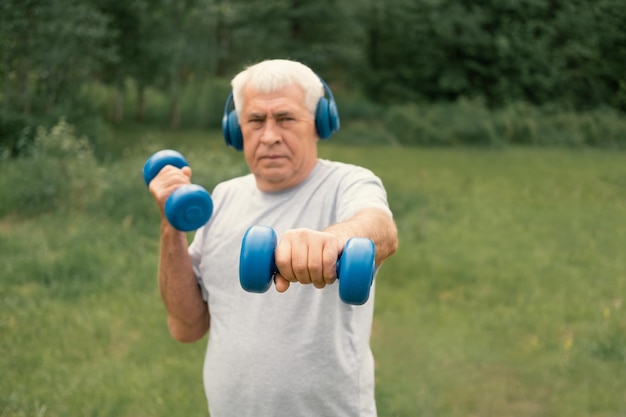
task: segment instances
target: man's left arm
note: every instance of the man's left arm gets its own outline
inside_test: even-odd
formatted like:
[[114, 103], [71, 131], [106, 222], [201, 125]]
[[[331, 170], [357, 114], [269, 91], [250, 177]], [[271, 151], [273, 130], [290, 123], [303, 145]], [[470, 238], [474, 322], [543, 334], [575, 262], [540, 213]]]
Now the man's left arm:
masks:
[[351, 237], [362, 237], [371, 239], [374, 243], [376, 250], [375, 254], [376, 266], [380, 265], [397, 250], [398, 244], [398, 237], [397, 228], [393, 220], [387, 212], [378, 208], [368, 208], [358, 211], [352, 218], [345, 222], [335, 224], [325, 229], [324, 232], [334, 234], [344, 245]]

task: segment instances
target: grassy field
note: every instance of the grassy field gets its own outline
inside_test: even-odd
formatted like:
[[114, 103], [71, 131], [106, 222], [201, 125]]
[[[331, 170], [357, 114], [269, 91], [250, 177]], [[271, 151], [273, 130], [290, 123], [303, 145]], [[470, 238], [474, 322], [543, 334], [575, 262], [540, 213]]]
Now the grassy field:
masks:
[[[626, 416], [626, 161], [624, 153], [594, 150], [540, 149], [434, 149], [346, 146], [335, 140], [320, 145], [322, 157], [363, 164], [378, 173], [385, 183], [400, 232], [400, 250], [384, 265], [377, 279], [376, 312], [372, 343], [377, 362], [377, 395], [380, 417], [446, 416], [520, 416], [609, 417]], [[224, 148], [217, 135], [197, 132], [173, 133], [129, 129], [118, 133], [99, 152], [111, 156], [82, 169], [89, 171], [89, 190], [78, 181], [60, 201], [46, 187], [34, 197], [26, 192], [37, 182], [46, 184], [54, 174], [48, 166], [35, 176], [36, 164], [3, 160], [0, 166], [0, 195], [5, 208], [0, 223], [0, 416], [206, 416], [201, 369], [206, 340], [186, 346], [169, 339], [156, 283], [158, 216], [140, 176], [145, 157], [164, 146], [183, 150], [194, 169], [194, 181], [210, 188], [218, 181], [246, 171], [240, 154]], [[74, 161], [58, 162], [49, 167], [74, 167]]]

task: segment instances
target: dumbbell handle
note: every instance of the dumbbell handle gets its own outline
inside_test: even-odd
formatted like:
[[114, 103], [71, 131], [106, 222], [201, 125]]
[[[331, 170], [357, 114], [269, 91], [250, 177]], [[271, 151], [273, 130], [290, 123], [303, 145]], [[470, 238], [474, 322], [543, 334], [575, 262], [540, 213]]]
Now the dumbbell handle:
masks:
[[168, 150], [162, 150], [155, 153], [145, 162], [143, 169], [143, 177], [146, 184], [148, 187], [151, 182], [165, 166], [170, 165], [180, 169], [189, 165], [183, 155], [176, 151], [167, 149]]
[[[241, 285], [246, 291], [262, 293], [268, 290], [271, 285], [272, 278], [278, 271], [275, 262], [274, 251], [277, 244], [276, 234], [273, 229], [265, 226], [252, 226], [246, 233], [243, 238], [240, 256], [240, 267], [239, 272]], [[371, 239], [361, 238], [350, 238], [346, 244], [342, 254], [337, 263], [337, 277], [340, 281], [339, 286], [339, 294], [341, 299], [348, 304], [361, 305], [367, 301], [374, 276], [375, 266], [375, 247]]]
[[[180, 187], [173, 192], [167, 199], [164, 209], [166, 217], [171, 225], [178, 230], [187, 232], [197, 229], [206, 223], [212, 214], [213, 204], [210, 195], [203, 187], [193, 184], [189, 184]], [[161, 150], [152, 155], [145, 163], [143, 169], [143, 177], [145, 182], [148, 187], [150, 183], [166, 165], [170, 165], [180, 169], [188, 165], [187, 161], [179, 152], [172, 150]]]

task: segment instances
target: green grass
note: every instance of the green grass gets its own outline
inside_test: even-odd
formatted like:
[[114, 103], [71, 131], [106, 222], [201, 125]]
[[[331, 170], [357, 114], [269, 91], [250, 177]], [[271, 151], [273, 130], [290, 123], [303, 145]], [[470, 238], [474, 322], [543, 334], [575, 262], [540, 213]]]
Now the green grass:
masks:
[[[321, 156], [361, 164], [377, 172], [384, 180], [400, 232], [400, 249], [383, 267], [377, 279], [376, 312], [372, 343], [377, 363], [377, 396], [380, 416], [517, 416], [626, 416], [626, 238], [626, 165], [623, 152], [576, 149], [434, 149], [346, 146], [335, 140], [320, 145]], [[161, 132], [133, 129], [117, 132], [107, 141], [100, 192], [73, 205], [30, 211], [19, 206], [0, 220], [0, 416], [206, 416], [201, 371], [206, 340], [190, 345], [178, 344], [169, 338], [156, 283], [158, 216], [141, 179], [141, 165], [150, 152], [166, 146], [183, 150], [194, 168], [194, 180], [211, 188], [216, 182], [245, 171], [241, 155], [224, 148], [216, 132]], [[19, 162], [3, 161], [0, 167], [0, 192], [18, 186]]]
[[377, 165], [389, 187], [391, 203], [403, 214], [397, 219], [401, 234], [401, 250], [391, 259], [379, 281], [376, 351], [389, 353], [379, 357], [379, 398], [386, 415], [504, 416], [613, 416], [626, 415], [626, 315], [622, 306], [626, 285], [626, 263], [622, 255], [626, 240], [626, 172], [622, 155], [605, 152], [517, 149], [500, 151], [424, 150], [407, 151], [405, 158], [377, 152], [381, 160], [396, 161], [392, 166]]

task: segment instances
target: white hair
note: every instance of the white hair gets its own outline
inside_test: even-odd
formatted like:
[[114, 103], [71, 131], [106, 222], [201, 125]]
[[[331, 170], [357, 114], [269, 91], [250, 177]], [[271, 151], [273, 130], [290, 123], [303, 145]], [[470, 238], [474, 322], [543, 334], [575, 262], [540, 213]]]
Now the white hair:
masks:
[[246, 68], [238, 74], [232, 79], [231, 84], [233, 91], [233, 99], [237, 115], [240, 116], [241, 109], [244, 107], [243, 91], [249, 86], [258, 91], [264, 93], [269, 93], [277, 91], [283, 88], [294, 84], [299, 86], [303, 89], [305, 97], [303, 105], [309, 110], [312, 115], [315, 115], [318, 101], [324, 96], [324, 87], [319, 77], [307, 66], [296, 61], [281, 59], [272, 59], [263, 61]]

